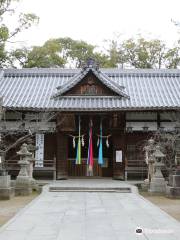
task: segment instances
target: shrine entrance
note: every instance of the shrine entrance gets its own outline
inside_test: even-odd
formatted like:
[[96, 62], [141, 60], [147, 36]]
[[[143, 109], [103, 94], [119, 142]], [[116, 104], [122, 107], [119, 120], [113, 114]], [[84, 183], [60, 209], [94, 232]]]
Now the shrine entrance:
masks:
[[[75, 121], [76, 131], [72, 133], [68, 134], [68, 161], [67, 166], [68, 172], [68, 176], [77, 177], [86, 177], [90, 176], [97, 177], [112, 177], [113, 167], [113, 151], [112, 136], [109, 129], [109, 121], [107, 116], [96, 115], [92, 116], [88, 115], [75, 116]], [[92, 151], [93, 165], [89, 172], [90, 164], [88, 161], [88, 157], [90, 145], [90, 129], [92, 123]], [[79, 139], [80, 141], [80, 163], [77, 163], [78, 145]], [[102, 147], [102, 163], [100, 163], [99, 157], [99, 148]], [[80, 139], [79, 137], [79, 123], [80, 125]], [[102, 125], [102, 135], [100, 129]]]
[[[85, 112], [73, 113], [59, 113], [57, 120], [57, 154], [56, 169], [57, 179], [66, 179], [69, 177], [111, 177], [117, 179], [124, 179], [125, 174], [125, 144], [124, 121], [123, 122], [124, 116], [122, 112], [120, 115], [104, 112], [99, 113], [93, 112], [89, 113]], [[91, 144], [89, 143], [91, 138]]]
[[94, 113], [88, 114], [79, 114], [73, 113], [71, 114], [61, 114], [58, 120], [59, 122], [63, 122], [60, 127], [57, 137], [57, 153], [58, 157], [57, 166], [57, 177], [61, 178], [61, 176], [84, 177], [88, 176], [101, 177], [112, 177], [113, 173], [113, 145], [111, 129], [111, 119], [110, 115], [104, 114], [98, 114]]

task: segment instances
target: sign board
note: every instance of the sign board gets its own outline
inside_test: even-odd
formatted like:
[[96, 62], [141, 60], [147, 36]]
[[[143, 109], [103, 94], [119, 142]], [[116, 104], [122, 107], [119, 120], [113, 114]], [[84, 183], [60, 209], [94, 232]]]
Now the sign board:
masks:
[[44, 153], [44, 134], [36, 134], [36, 145], [37, 149], [35, 155], [35, 167], [43, 167]]
[[116, 162], [118, 163], [122, 163], [122, 150], [116, 150]]

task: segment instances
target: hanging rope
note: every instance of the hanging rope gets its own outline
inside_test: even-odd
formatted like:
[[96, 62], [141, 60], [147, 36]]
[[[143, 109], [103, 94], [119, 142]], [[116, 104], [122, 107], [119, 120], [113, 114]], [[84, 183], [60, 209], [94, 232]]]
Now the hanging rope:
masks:
[[[79, 135], [72, 135], [68, 134], [68, 136], [72, 137], [73, 144], [73, 148], [77, 147], [76, 146], [76, 139], [79, 139]], [[81, 136], [80, 134], [80, 139], [82, 147], [86, 146], [85, 145], [84, 136], [87, 134], [82, 134]]]
[[104, 135], [104, 136], [100, 134], [99, 136], [97, 133], [98, 138], [97, 145], [98, 147], [100, 143], [100, 139], [101, 139], [105, 138], [106, 140], [106, 147], [109, 148], [109, 137], [113, 136], [111, 135]]

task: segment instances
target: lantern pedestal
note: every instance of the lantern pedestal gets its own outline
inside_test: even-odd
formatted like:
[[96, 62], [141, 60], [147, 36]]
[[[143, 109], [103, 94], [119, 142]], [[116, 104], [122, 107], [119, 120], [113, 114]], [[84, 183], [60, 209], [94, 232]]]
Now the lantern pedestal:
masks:
[[14, 189], [15, 188], [11, 187], [11, 180], [10, 175], [3, 175], [5, 176], [0, 176], [0, 200], [8, 200], [12, 198], [13, 196], [14, 198]]
[[28, 160], [30, 159], [32, 155], [27, 149], [27, 144], [23, 144], [21, 147], [21, 150], [18, 152], [17, 153], [20, 157], [20, 161], [18, 163], [20, 166], [20, 171], [18, 176], [17, 177], [16, 182], [15, 193], [16, 195], [20, 195], [24, 196], [29, 195], [33, 192], [32, 191], [31, 181], [27, 171], [29, 164], [30, 164]]
[[36, 159], [31, 158], [33, 159], [28, 159], [29, 165], [27, 165], [27, 170], [30, 181], [31, 187], [32, 189], [38, 191], [39, 190], [38, 185], [36, 181], [33, 177], [33, 167], [35, 160]]
[[169, 178], [169, 182], [167, 186], [166, 187], [166, 196], [170, 198], [180, 198], [180, 167], [179, 167], [174, 174], [170, 175]]
[[152, 179], [151, 179], [149, 191], [151, 193], [165, 193], [166, 187], [166, 183], [161, 171], [161, 167], [164, 165], [161, 163], [155, 163], [155, 173]]
[[20, 195], [24, 196], [29, 195], [32, 193], [31, 181], [27, 173], [27, 165], [29, 164], [28, 161], [21, 160], [21, 161], [17, 162], [20, 164], [21, 168], [19, 175], [17, 177], [16, 181], [16, 185], [15, 192], [16, 196]]

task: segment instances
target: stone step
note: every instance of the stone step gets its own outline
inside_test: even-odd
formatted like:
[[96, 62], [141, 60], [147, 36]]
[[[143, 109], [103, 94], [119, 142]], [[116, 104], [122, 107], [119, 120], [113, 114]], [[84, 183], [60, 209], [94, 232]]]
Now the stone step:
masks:
[[52, 192], [110, 192], [127, 193], [131, 193], [131, 188], [129, 187], [114, 188], [110, 188], [106, 187], [108, 188], [96, 187], [97, 188], [91, 187], [63, 187], [57, 186], [55, 187], [49, 187], [49, 191]]

